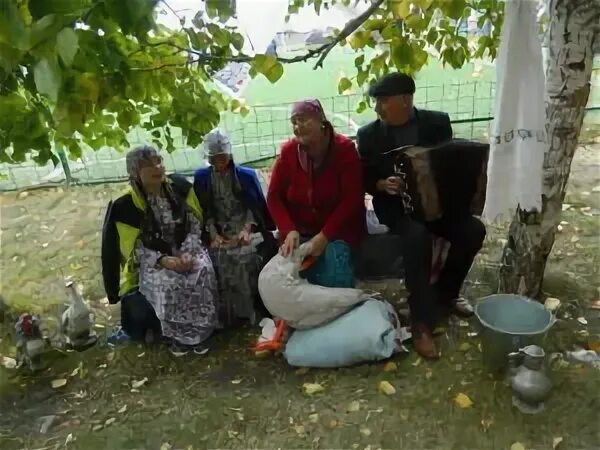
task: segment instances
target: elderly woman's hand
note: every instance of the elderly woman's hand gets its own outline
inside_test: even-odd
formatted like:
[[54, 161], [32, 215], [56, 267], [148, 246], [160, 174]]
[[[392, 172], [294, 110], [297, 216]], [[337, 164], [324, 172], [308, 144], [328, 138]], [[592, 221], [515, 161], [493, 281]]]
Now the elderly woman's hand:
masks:
[[329, 241], [323, 233], [319, 233], [310, 240], [308, 244], [309, 246], [309, 255], [317, 258], [321, 256], [327, 246]]
[[290, 231], [287, 235], [285, 240], [280, 250], [282, 256], [286, 257], [290, 256], [293, 252], [299, 245], [300, 239], [300, 234], [296, 231]]

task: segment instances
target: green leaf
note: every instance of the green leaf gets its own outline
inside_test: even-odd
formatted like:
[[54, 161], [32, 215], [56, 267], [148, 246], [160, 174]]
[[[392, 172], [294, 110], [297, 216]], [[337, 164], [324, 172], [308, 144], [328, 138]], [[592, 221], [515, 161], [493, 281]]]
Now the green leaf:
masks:
[[368, 78], [369, 72], [368, 70], [360, 70], [357, 75], [357, 84], [358, 86], [362, 86]]
[[34, 66], [34, 76], [36, 87], [39, 93], [45, 95], [54, 102], [57, 102], [58, 94], [62, 81], [62, 75], [61, 70], [56, 61], [43, 58]]
[[233, 99], [231, 102], [230, 107], [230, 111], [235, 112], [241, 108], [241, 102], [237, 99]]
[[410, 0], [396, 0], [391, 2], [391, 8], [395, 18], [396, 17], [403, 19], [409, 16], [411, 12], [410, 7], [411, 3]]
[[262, 73], [271, 83], [275, 83], [276, 81], [280, 79], [283, 74], [284, 70], [282, 65], [274, 56], [268, 55], [264, 55], [260, 54], [256, 55], [252, 64], [252, 68], [259, 73]]
[[76, 33], [73, 29], [69, 28], [64, 28], [58, 33], [57, 38], [56, 50], [66, 67], [70, 67], [78, 50], [79, 46], [78, 37]]
[[360, 67], [364, 64], [365, 59], [365, 55], [363, 54], [355, 58], [355, 67], [359, 68]]
[[356, 111], [357, 113], [361, 113], [365, 111], [366, 110], [368, 106], [366, 102], [364, 101], [360, 101], [357, 107]]
[[55, 37], [63, 25], [62, 18], [55, 14], [51, 14], [43, 17], [32, 24], [31, 31], [31, 46], [36, 47], [41, 43]]
[[352, 87], [352, 82], [348, 78], [344, 77], [339, 80], [338, 85], [338, 93], [341, 94], [348, 90]]
[[466, 0], [449, 0], [443, 4], [442, 10], [445, 12], [446, 16], [452, 19], [457, 20], [461, 18], [465, 13], [465, 9], [467, 5]]
[[242, 106], [239, 111], [239, 113], [242, 117], [246, 117], [250, 112], [250, 111], [246, 106]]
[[25, 22], [17, 6], [17, 2], [14, 0], [0, 0], [0, 43], [4, 43], [17, 49], [26, 50], [29, 44], [29, 37]]
[[428, 44], [433, 45], [434, 45], [438, 37], [438, 34], [436, 30], [432, 28], [432, 29], [429, 30], [426, 37]]
[[71, 15], [75, 17], [80, 15], [82, 11], [92, 6], [92, 0], [29, 0], [28, 6], [32, 17], [36, 20], [50, 14]]
[[244, 43], [244, 39], [242, 35], [239, 33], [231, 33], [230, 37], [231, 41], [231, 43], [236, 50], [241, 51], [243, 47]]
[[362, 48], [367, 44], [370, 39], [371, 33], [366, 31], [357, 31], [350, 36], [347, 40], [352, 49], [356, 50]]

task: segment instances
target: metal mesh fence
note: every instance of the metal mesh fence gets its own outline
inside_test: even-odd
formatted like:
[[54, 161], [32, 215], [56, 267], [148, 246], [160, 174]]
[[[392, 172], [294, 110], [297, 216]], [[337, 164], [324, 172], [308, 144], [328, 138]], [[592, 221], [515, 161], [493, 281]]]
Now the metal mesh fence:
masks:
[[[97, 151], [90, 149], [84, 152], [82, 158], [75, 161], [64, 158], [63, 164], [55, 167], [50, 163], [41, 167], [31, 160], [18, 165], [0, 164], [0, 191], [20, 189], [38, 185], [71, 183], [76, 184], [94, 184], [121, 181], [126, 178], [124, 158], [126, 149], [103, 148]], [[452, 120], [455, 136], [478, 140], [486, 139], [493, 106], [495, 90], [494, 81], [470, 81], [443, 85], [418, 84], [414, 102], [418, 107], [448, 112]], [[268, 166], [274, 158], [281, 143], [291, 136], [289, 120], [290, 103], [252, 106], [246, 118], [229, 112], [222, 113], [220, 127], [230, 134], [234, 146], [233, 150], [236, 161], [241, 164]], [[338, 132], [351, 136], [355, 135], [358, 127], [376, 118], [371, 105], [362, 113], [356, 113], [357, 104], [365, 99], [361, 94], [320, 98], [328, 117]], [[189, 173], [198, 168], [205, 166], [206, 162], [200, 149], [188, 147], [180, 130], [174, 128], [172, 132], [177, 150], [170, 154], [164, 152], [165, 164], [169, 172]], [[139, 127], [128, 134], [131, 147], [152, 143], [151, 133]]]

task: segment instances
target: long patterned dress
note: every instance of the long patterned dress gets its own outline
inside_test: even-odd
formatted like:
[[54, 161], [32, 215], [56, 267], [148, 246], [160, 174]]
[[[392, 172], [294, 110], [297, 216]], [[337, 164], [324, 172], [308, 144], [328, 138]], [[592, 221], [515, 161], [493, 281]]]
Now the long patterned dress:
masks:
[[[221, 316], [225, 322], [230, 323], [237, 319], [246, 319], [253, 323], [256, 319], [254, 300], [258, 294], [258, 277], [261, 265], [261, 260], [254, 243], [246, 246], [237, 246], [229, 248], [210, 248], [210, 254], [216, 269], [219, 287], [219, 292], [223, 307]], [[211, 177], [211, 181], [214, 199], [214, 213], [216, 217], [211, 217], [207, 221], [211, 235], [215, 235], [217, 226], [221, 231], [221, 235], [227, 239], [235, 239], [244, 228], [245, 224], [256, 223], [253, 215], [234, 194], [234, 186], [235, 180], [231, 171], [220, 173], [214, 171]]]
[[193, 256], [193, 269], [188, 273], [180, 273], [163, 268], [157, 264], [160, 253], [144, 247], [140, 241], [137, 245], [137, 256], [140, 266], [140, 284], [139, 289], [154, 309], [161, 323], [163, 336], [174, 340], [183, 345], [196, 345], [206, 340], [219, 325], [217, 315], [218, 293], [215, 272], [208, 252], [201, 242], [201, 225], [192, 214], [188, 213], [190, 231], [179, 249], [175, 247], [175, 228], [178, 222], [174, 218], [168, 200], [162, 196], [149, 196], [149, 205], [161, 227], [164, 240], [171, 245], [173, 254], [188, 253]]

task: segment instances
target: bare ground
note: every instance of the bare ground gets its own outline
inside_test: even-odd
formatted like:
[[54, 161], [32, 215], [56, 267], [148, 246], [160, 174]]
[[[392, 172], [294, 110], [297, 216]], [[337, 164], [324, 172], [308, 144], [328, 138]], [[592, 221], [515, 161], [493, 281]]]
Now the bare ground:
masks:
[[[258, 359], [248, 350], [257, 336], [254, 328], [217, 336], [206, 356], [176, 358], [163, 350], [126, 345], [113, 349], [100, 345], [83, 353], [53, 353], [49, 370], [33, 377], [0, 367], [0, 447], [4, 449], [78, 448], [83, 449], [249, 448], [302, 448], [507, 449], [517, 441], [529, 449], [550, 449], [557, 438], [562, 438], [559, 449], [600, 449], [600, 428], [598, 424], [600, 371], [582, 365], [553, 365], [552, 377], [556, 386], [543, 414], [527, 417], [514, 410], [506, 380], [490, 376], [481, 364], [478, 338], [466, 336], [477, 324], [452, 321], [439, 339], [445, 357], [435, 364], [422, 361], [413, 353], [396, 357], [397, 371], [385, 372], [383, 363], [335, 370], [297, 371], [279, 357]], [[96, 309], [99, 323], [108, 324], [118, 319], [118, 309], [104, 304], [99, 272], [99, 235], [105, 203], [120, 194], [121, 185], [41, 190], [1, 195], [2, 293], [11, 308], [7, 316], [11, 321], [22, 310], [34, 310], [56, 317], [65, 298], [62, 276], [72, 275], [83, 284], [85, 295]], [[600, 145], [581, 147], [574, 161], [563, 224], [547, 269], [544, 295], [559, 298], [564, 306], [545, 348], [550, 353], [570, 349], [575, 345], [598, 345], [600, 322], [586, 306], [599, 297], [600, 193], [593, 188], [600, 186]], [[506, 227], [493, 226], [465, 290], [473, 299], [494, 292], [497, 282], [496, 271]], [[12, 355], [12, 324], [8, 319], [1, 328], [0, 354]], [[307, 397], [301, 390], [305, 382], [317, 382], [325, 386], [325, 393]], [[398, 393], [388, 397], [376, 391], [381, 379], [394, 384]], [[465, 410], [453, 403], [458, 393], [467, 394], [474, 404]], [[41, 416], [56, 416], [46, 435], [39, 433]], [[405, 294], [394, 284], [385, 289], [397, 303]], [[66, 386], [52, 390], [51, 380], [67, 378]], [[145, 385], [132, 390], [132, 383], [147, 378]], [[587, 327], [574, 320], [582, 315], [589, 319]]]

